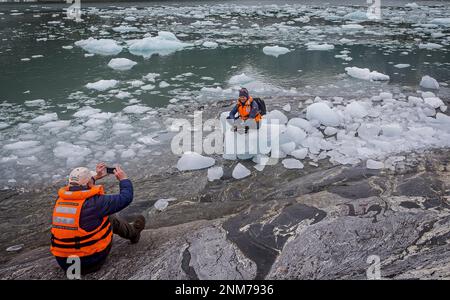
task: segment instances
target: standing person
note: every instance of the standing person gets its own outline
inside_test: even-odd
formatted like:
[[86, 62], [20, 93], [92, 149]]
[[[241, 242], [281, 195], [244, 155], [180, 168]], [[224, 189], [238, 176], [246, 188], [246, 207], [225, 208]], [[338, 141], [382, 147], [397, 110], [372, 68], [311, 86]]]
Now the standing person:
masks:
[[103, 162], [96, 165], [96, 172], [92, 172], [88, 168], [82, 167], [75, 168], [70, 174], [68, 185], [58, 190], [58, 197], [53, 210], [51, 237], [51, 251], [62, 269], [67, 270], [70, 265], [67, 261], [68, 256], [76, 256], [80, 258], [82, 275], [99, 270], [107, 258], [112, 246], [113, 233], [129, 240], [133, 244], [139, 241], [141, 232], [145, 226], [145, 220], [144, 216], [138, 216], [132, 225], [128, 223], [115, 214], [128, 206], [133, 201], [133, 185], [119, 165], [112, 171], [119, 182], [120, 194], [105, 195], [103, 185], [95, 185], [96, 181], [108, 175], [106, 166]]

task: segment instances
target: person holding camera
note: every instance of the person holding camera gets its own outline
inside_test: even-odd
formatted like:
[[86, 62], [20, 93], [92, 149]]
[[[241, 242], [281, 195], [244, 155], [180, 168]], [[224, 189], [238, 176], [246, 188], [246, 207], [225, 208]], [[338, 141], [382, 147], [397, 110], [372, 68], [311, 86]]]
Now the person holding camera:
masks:
[[[82, 275], [99, 270], [104, 263], [111, 249], [113, 234], [129, 240], [133, 244], [139, 241], [141, 232], [145, 226], [145, 218], [141, 214], [131, 225], [115, 214], [125, 208], [133, 201], [133, 187], [132, 183], [120, 166], [113, 168], [107, 168], [104, 162], [96, 165], [96, 172], [92, 172], [88, 168], [82, 167], [75, 168], [69, 175], [68, 185], [59, 190], [52, 217], [51, 240], [51, 252], [55, 257], [59, 265], [63, 270], [67, 270], [70, 266], [67, 262], [69, 257], [75, 256], [80, 258]], [[120, 188], [120, 194], [105, 195], [103, 185], [96, 185], [96, 181], [109, 175], [113, 173], [119, 182]]]

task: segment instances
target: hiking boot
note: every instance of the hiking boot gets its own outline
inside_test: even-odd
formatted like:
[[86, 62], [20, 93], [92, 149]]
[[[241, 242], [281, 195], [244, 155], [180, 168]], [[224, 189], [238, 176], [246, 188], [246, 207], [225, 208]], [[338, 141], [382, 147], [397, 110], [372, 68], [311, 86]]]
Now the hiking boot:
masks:
[[141, 215], [139, 215], [133, 223], [132, 226], [135, 228], [136, 232], [136, 236], [131, 239], [130, 240], [132, 244], [138, 243], [140, 238], [141, 231], [145, 228], [145, 222], [146, 224], [145, 217]]

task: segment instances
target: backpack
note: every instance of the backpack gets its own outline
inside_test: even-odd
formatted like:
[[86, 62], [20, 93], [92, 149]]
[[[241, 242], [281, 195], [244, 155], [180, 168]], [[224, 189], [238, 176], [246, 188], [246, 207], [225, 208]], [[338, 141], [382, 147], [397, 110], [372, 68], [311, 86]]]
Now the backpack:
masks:
[[264, 100], [263, 100], [260, 98], [253, 98], [253, 99], [257, 104], [259, 108], [260, 113], [261, 115], [265, 115], [267, 113], [266, 106]]

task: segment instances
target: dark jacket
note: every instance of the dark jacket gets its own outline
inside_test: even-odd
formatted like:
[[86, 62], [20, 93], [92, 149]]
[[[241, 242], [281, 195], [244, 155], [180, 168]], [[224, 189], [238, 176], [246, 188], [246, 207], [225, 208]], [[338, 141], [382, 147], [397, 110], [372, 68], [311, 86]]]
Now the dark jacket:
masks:
[[[120, 194], [104, 195], [97, 195], [87, 199], [83, 205], [80, 216], [80, 227], [87, 231], [91, 231], [100, 226], [104, 217], [117, 213], [127, 207], [133, 201], [133, 185], [129, 179], [120, 180]], [[82, 273], [88, 273], [92, 271], [96, 271], [105, 261], [111, 249], [111, 244], [107, 249], [89, 256], [81, 257], [81, 263]], [[56, 257], [58, 264], [65, 270], [69, 267], [65, 258]]]

